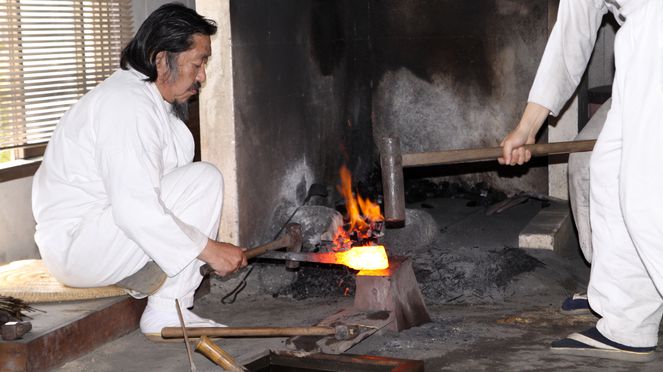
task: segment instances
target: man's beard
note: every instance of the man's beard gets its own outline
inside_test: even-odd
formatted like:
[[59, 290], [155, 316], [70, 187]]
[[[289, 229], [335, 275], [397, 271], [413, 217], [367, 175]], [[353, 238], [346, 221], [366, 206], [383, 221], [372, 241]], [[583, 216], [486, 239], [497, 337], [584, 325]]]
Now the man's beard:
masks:
[[184, 122], [187, 122], [189, 118], [189, 105], [188, 101], [180, 102], [176, 101], [175, 100], [171, 106], [171, 111], [176, 117]]
[[[187, 122], [189, 118], [189, 100], [181, 102], [175, 100], [171, 106], [171, 111], [176, 117], [184, 122]], [[198, 93], [201, 86], [200, 82], [196, 81], [191, 85], [190, 89], [195, 89]]]

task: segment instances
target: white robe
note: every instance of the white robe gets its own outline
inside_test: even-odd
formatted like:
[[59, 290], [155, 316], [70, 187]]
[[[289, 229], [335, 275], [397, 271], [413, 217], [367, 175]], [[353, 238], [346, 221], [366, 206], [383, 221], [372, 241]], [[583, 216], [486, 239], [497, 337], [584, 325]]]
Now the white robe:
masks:
[[201, 280], [196, 270], [202, 263], [196, 258], [205, 246], [209, 237], [214, 238], [220, 217], [222, 184], [221, 174], [212, 166], [204, 163], [192, 164], [194, 145], [192, 136], [185, 124], [171, 113], [169, 103], [164, 101], [155, 85], [144, 81], [145, 76], [133, 70], [118, 70], [72, 106], [57, 125], [33, 184], [33, 211], [37, 224], [36, 241], [45, 264], [57, 279], [71, 286], [95, 286], [112, 284], [136, 272], [149, 260], [155, 261], [170, 278], [164, 286], [167, 298], [187, 297], [185, 305], [190, 305], [193, 290]]
[[590, 168], [590, 207], [593, 254], [588, 296], [592, 308], [603, 317], [596, 323], [600, 333], [612, 340], [632, 347], [650, 347], [656, 345], [663, 307], [663, 194], [660, 190], [663, 180], [661, 164], [663, 160], [663, 40], [663, 0], [561, 0], [556, 26], [554, 26], [528, 100], [548, 108], [556, 115], [578, 85], [591, 54], [602, 16], [610, 9], [622, 26], [616, 35], [615, 48], [616, 71], [613, 85], [612, 106], [591, 157]]

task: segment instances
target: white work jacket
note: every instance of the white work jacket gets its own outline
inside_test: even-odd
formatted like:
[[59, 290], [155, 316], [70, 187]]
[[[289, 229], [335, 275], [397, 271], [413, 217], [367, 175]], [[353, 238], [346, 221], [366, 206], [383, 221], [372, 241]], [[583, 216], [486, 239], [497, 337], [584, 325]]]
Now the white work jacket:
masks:
[[[194, 155], [193, 137], [184, 123], [172, 114], [170, 104], [163, 99], [154, 83], [144, 82], [145, 76], [134, 70], [119, 70], [88, 93], [65, 114], [57, 125], [47, 149], [42, 163], [33, 180], [33, 211], [37, 224], [36, 242], [42, 251], [65, 254], [81, 221], [99, 214], [107, 208], [111, 208], [115, 224], [170, 276], [174, 276], [198, 256], [207, 242], [207, 236], [197, 229], [181, 221], [166, 208], [160, 195], [160, 184], [162, 177], [178, 167], [191, 163]], [[91, 247], [90, 254], [94, 254], [94, 250], [105, 247]]]
[[561, 0], [556, 23], [548, 41], [532, 87], [529, 95], [528, 102], [533, 102], [548, 108], [553, 116], [557, 116], [564, 105], [578, 86], [592, 53], [602, 18], [609, 10], [613, 13], [617, 21], [621, 24], [627, 21], [629, 15], [647, 1], [662, 1], [660, 0]]

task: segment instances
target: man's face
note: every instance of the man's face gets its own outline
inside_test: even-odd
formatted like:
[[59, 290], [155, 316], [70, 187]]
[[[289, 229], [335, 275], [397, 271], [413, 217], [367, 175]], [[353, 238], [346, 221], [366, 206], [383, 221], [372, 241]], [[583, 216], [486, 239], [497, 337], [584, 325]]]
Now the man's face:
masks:
[[205, 69], [207, 61], [211, 53], [210, 37], [206, 35], [194, 34], [192, 48], [184, 52], [179, 53], [176, 58], [176, 72], [171, 69], [174, 66], [169, 66], [167, 53], [161, 51], [157, 56], [157, 70], [158, 74], [156, 84], [162, 96], [167, 102], [175, 104], [187, 102], [189, 98], [198, 93], [200, 86], [206, 79], [206, 74]]

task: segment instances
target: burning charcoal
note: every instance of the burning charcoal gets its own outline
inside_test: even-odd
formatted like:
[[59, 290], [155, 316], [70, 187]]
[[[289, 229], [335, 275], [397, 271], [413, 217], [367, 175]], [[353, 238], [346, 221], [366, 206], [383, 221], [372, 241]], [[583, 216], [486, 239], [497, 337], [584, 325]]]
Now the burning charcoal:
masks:
[[346, 167], [341, 167], [341, 185], [337, 186], [345, 201], [346, 224], [338, 228], [335, 235], [332, 240], [334, 243], [333, 251], [346, 251], [354, 246], [361, 245], [371, 245], [376, 244], [378, 239], [382, 236], [382, 232], [384, 225], [384, 217], [382, 216], [380, 206], [371, 200], [353, 192], [351, 175]]

